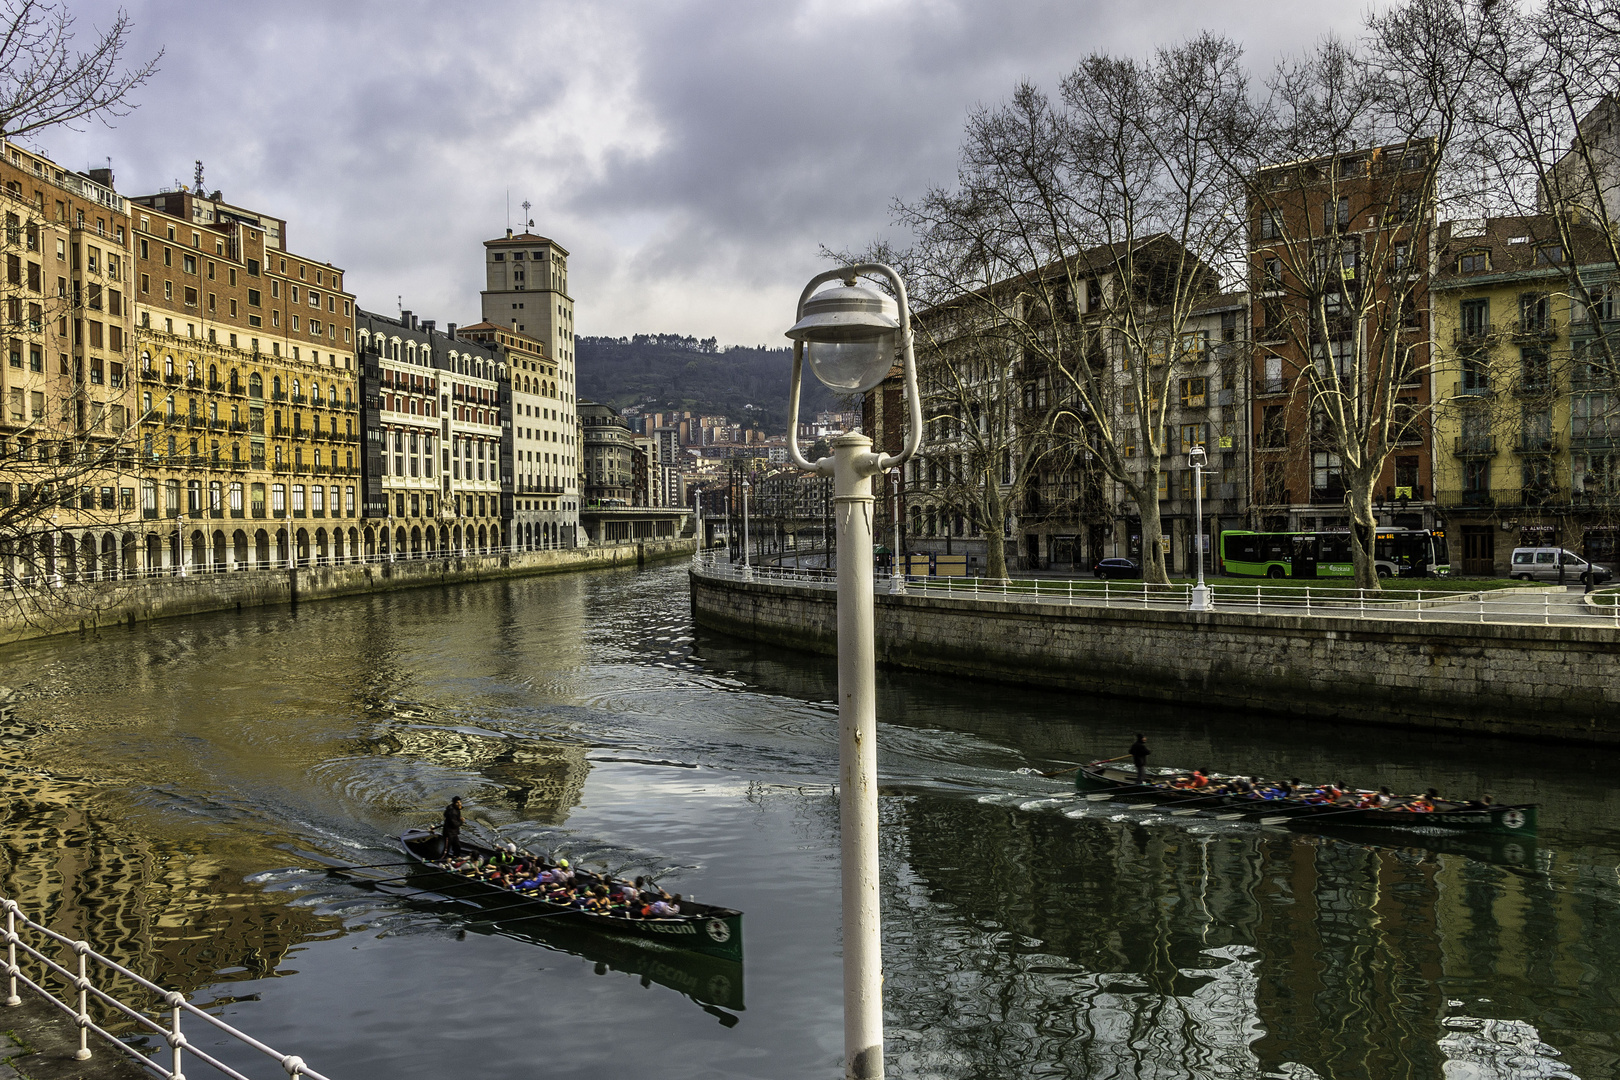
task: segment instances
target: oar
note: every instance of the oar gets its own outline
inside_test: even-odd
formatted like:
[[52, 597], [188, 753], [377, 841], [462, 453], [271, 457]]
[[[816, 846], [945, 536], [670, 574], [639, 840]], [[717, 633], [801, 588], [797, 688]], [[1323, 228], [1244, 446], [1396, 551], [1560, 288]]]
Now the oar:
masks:
[[1089, 766], [1109, 763], [1122, 760], [1130, 755], [1126, 754], [1118, 757], [1096, 761], [1056, 771], [1039, 773], [1043, 778], [1051, 778], [1072, 773]]
[[381, 868], [390, 868], [417, 865], [411, 861], [395, 862], [379, 864], [371, 864], [356, 866], [332, 866], [327, 869], [327, 875], [340, 874], [362, 869]]
[[[1313, 820], [1320, 817], [1328, 817], [1343, 813], [1355, 812], [1369, 810], [1393, 810], [1410, 803], [1412, 799], [1405, 799], [1397, 803], [1393, 803], [1380, 807], [1348, 807], [1324, 812], [1318, 815], [1303, 815]], [[1259, 824], [1277, 824], [1293, 819], [1290, 817], [1260, 818]]]

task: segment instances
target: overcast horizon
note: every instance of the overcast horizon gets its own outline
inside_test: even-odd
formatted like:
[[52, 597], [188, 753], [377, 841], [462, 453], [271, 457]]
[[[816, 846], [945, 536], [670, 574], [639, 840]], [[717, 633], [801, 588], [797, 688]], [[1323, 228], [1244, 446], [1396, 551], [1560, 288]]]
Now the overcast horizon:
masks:
[[[731, 344], [782, 344], [799, 288], [823, 268], [818, 248], [857, 248], [889, 233], [890, 203], [952, 179], [963, 125], [972, 107], [1004, 101], [1023, 77], [1050, 89], [1089, 52], [1141, 55], [1209, 28], [1240, 41], [1257, 76], [1331, 32], [1355, 34], [1368, 8], [1359, 5], [1331, 15], [1275, 0], [1158, 3], [1130, 6], [1033, 0], [996, 4], [807, 0], [789, 5], [637, 0], [588, 6], [510, 2], [451, 9], [418, 1], [226, 6], [186, 1], [132, 5], [132, 61], [166, 49], [159, 74], [135, 95], [139, 108], [109, 129], [99, 123], [22, 140], [73, 170], [113, 164], [118, 191], [131, 196], [191, 182], [194, 160], [204, 162], [206, 187], [233, 203], [287, 219], [291, 250], [341, 267], [363, 307], [390, 314], [403, 307], [442, 324], [478, 320], [483, 242], [525, 222], [568, 249], [579, 334], [681, 333]], [[116, 4], [73, 0], [82, 46], [110, 19]]]

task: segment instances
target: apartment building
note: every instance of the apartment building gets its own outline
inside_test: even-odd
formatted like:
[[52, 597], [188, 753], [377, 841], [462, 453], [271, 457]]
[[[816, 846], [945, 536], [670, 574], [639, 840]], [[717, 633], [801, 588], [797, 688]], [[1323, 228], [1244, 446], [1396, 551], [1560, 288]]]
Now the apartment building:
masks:
[[132, 322], [129, 207], [115, 191], [110, 170], [76, 173], [13, 143], [0, 140], [0, 203], [4, 206], [6, 275], [3, 297], [6, 363], [0, 367], [0, 511], [12, 518], [16, 535], [0, 552], [5, 577], [25, 579], [140, 566], [146, 547], [139, 537], [132, 435], [136, 401], [126, 359]]
[[419, 557], [439, 554], [451, 545], [451, 522], [440, 519], [443, 504], [441, 447], [445, 418], [440, 402], [440, 369], [435, 363], [435, 349], [449, 350], [449, 338], [407, 311], [394, 318], [362, 310], [356, 316], [357, 352], [360, 362], [363, 428], [367, 437], [362, 462], [363, 510], [369, 536], [375, 536], [375, 553], [397, 557]]
[[[1161, 537], [1169, 573], [1194, 573], [1199, 551], [1203, 553], [1206, 572], [1216, 570], [1217, 539], [1222, 530], [1249, 527], [1249, 412], [1248, 293], [1240, 292], [1215, 296], [1192, 311], [1183, 323], [1176, 374], [1169, 384], [1170, 401], [1165, 405], [1158, 492]], [[1141, 525], [1121, 486], [1112, 484], [1117, 512], [1111, 549], [1140, 560], [1142, 554]], [[1117, 370], [1121, 385], [1115, 399], [1115, 430], [1127, 434], [1126, 459], [1137, 456], [1137, 402], [1130, 388], [1128, 366], [1119, 357]], [[1202, 471], [1203, 544], [1196, 542], [1195, 472], [1188, 461], [1194, 446], [1204, 447], [1207, 462]], [[1061, 535], [1054, 540], [1049, 558], [1061, 565]], [[1091, 559], [1103, 557], [1104, 543], [1087, 544]], [[1148, 362], [1164, 362], [1168, 357], [1152, 356]], [[1149, 402], [1156, 414], [1161, 403]]]
[[342, 269], [286, 249], [286, 221], [183, 189], [131, 199], [135, 352], [139, 399], [140, 512], [146, 534], [147, 565], [237, 569], [344, 558], [364, 551], [359, 506], [359, 388], [354, 357], [354, 300], [343, 287]]
[[633, 437], [627, 424], [614, 408], [607, 405], [586, 401], [579, 404], [579, 414], [583, 432], [581, 463], [582, 490], [585, 506], [592, 508], [628, 507], [634, 505]]
[[576, 545], [578, 530], [578, 429], [572, 403], [565, 400], [564, 368], [547, 352], [543, 340], [524, 331], [486, 321], [460, 329], [459, 336], [490, 349], [496, 360], [496, 371], [501, 382], [502, 462], [501, 517], [515, 551]]
[[441, 514], [450, 520], [448, 534], [450, 550], [467, 554], [486, 554], [507, 548], [512, 542], [502, 515], [503, 455], [502, 413], [505, 378], [496, 350], [461, 336], [451, 324], [444, 349], [435, 346], [433, 356], [439, 370], [438, 384], [443, 448], [441, 460]]
[[1434, 457], [1428, 415], [1433, 401], [1427, 319], [1433, 197], [1432, 144], [1414, 141], [1261, 169], [1251, 186], [1250, 317], [1254, 340], [1252, 414], [1255, 500], [1260, 527], [1270, 531], [1340, 529], [1350, 526], [1343, 466], [1324, 408], [1336, 404], [1380, 411], [1391, 396], [1398, 440], [1375, 487], [1383, 494], [1380, 525], [1426, 529], [1437, 523], [1432, 471]]
[[[1435, 344], [1435, 383], [1446, 404], [1435, 415], [1437, 496], [1446, 516], [1453, 564], [1466, 574], [1507, 574], [1515, 546], [1565, 546], [1608, 564], [1616, 558], [1616, 511], [1620, 509], [1620, 402], [1614, 364], [1600, 344], [1617, 330], [1614, 301], [1617, 273], [1600, 228], [1585, 223], [1569, 230], [1578, 250], [1567, 251], [1556, 221], [1547, 215], [1451, 221], [1439, 226], [1437, 266], [1430, 288]], [[1585, 300], [1575, 297], [1568, 284], [1573, 259], [1592, 292]]]

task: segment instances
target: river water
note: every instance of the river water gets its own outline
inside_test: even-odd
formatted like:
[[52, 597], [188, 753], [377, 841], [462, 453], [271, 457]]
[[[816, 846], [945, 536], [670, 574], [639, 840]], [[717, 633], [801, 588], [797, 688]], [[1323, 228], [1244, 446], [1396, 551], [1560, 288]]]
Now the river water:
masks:
[[[0, 678], [13, 702], [0, 725], [0, 887], [37, 913], [335, 1078], [633, 1076], [798, 1078], [839, 1076], [842, 1054], [833, 664], [693, 631], [682, 567], [500, 582], [171, 621], [0, 650]], [[888, 1069], [893, 1077], [1605, 1078], [1620, 1075], [1620, 804], [1613, 753], [1409, 734], [879, 672]], [[454, 906], [349, 885], [317, 870], [322, 861], [395, 862], [400, 829], [430, 823], [458, 792], [481, 831], [632, 874], [654, 872], [666, 888], [745, 910], [745, 963], [741, 967], [625, 948], [539, 926], [494, 934]], [[1462, 852], [1386, 847], [1088, 802], [1034, 771], [1123, 752], [1135, 730], [1148, 731], [1158, 763], [1344, 780], [1542, 803], [1541, 840]]]

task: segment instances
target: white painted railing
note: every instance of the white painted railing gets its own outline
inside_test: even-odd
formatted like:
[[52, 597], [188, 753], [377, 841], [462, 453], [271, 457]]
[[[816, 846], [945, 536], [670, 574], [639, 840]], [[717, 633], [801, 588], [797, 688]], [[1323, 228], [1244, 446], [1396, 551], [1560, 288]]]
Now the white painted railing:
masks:
[[[167, 990], [93, 950], [86, 941], [75, 941], [27, 918], [13, 899], [0, 901], [5, 911], [6, 974], [10, 993], [3, 1005], [20, 1005], [19, 983], [32, 989], [52, 1005], [73, 1018], [79, 1029], [78, 1061], [92, 1057], [88, 1036], [93, 1032], [155, 1074], [173, 1080], [184, 1080], [185, 1055], [234, 1080], [253, 1080], [190, 1042], [181, 1030], [182, 1017], [189, 1017], [272, 1059], [287, 1076], [327, 1080], [324, 1075], [306, 1066], [300, 1057], [283, 1054], [187, 1002], [182, 994]], [[126, 1017], [146, 1034], [162, 1039], [169, 1049], [169, 1064], [143, 1054], [93, 1021], [89, 1011], [92, 999]], [[128, 979], [145, 992], [168, 1014], [163, 1024], [94, 985], [92, 964]], [[66, 1004], [42, 985], [49, 971], [73, 988], [77, 1005]], [[52, 941], [67, 950], [76, 960], [76, 969], [62, 965], [44, 951]], [[39, 965], [39, 982], [23, 973], [18, 954]], [[32, 935], [38, 947], [24, 938]]]
[[[1470, 591], [1425, 589], [1371, 592], [1353, 587], [1216, 581], [1208, 583], [1216, 611], [1331, 617], [1396, 619], [1426, 622], [1505, 622], [1620, 627], [1620, 604], [1583, 605], [1580, 595], [1549, 587]], [[1074, 606], [1171, 610], [1188, 608], [1192, 584], [1156, 585], [1135, 581], [1029, 578], [997, 581], [963, 577], [903, 577], [899, 580], [879, 571], [874, 582], [878, 593], [922, 595], [973, 601], [1006, 601]], [[771, 566], [747, 566], [729, 561], [724, 551], [709, 550], [696, 554], [693, 565], [701, 575], [717, 579], [827, 588], [835, 588], [835, 571]], [[1604, 589], [1606, 597], [1618, 590]]]

